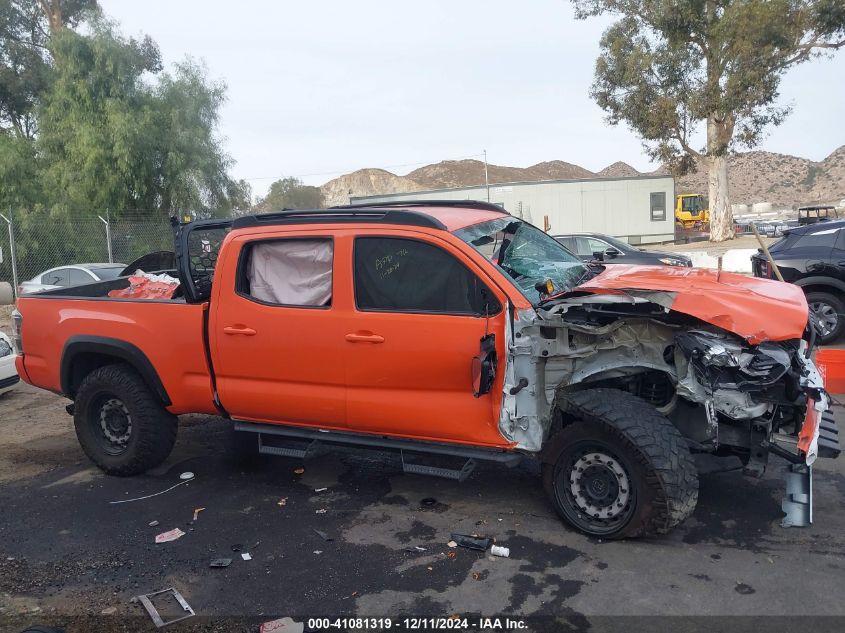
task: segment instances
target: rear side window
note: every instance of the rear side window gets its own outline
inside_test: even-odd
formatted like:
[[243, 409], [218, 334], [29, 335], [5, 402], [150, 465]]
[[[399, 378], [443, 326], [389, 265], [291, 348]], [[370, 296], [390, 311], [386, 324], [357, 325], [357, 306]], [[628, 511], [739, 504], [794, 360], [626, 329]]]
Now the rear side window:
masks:
[[81, 270], [77, 269], [69, 269], [68, 271], [69, 285], [72, 286], [81, 285], [85, 284], [92, 283], [94, 280], [89, 274]]
[[242, 252], [238, 270], [237, 291], [240, 295], [264, 304], [294, 307], [331, 307], [332, 292], [333, 241], [329, 238], [307, 238], [303, 239], [283, 239], [254, 242], [245, 246]]
[[70, 285], [69, 278], [69, 269], [65, 268], [62, 268], [42, 274], [41, 283], [47, 285], [66, 287]]
[[440, 248], [424, 242], [399, 238], [368, 237], [355, 239], [354, 260], [355, 296], [358, 309], [368, 311], [420, 312], [475, 315], [494, 314], [500, 311], [501, 306], [486, 286], [469, 270], [454, 257]]
[[835, 244], [839, 233], [839, 229], [830, 229], [802, 235], [795, 246], [802, 248], [832, 248]]

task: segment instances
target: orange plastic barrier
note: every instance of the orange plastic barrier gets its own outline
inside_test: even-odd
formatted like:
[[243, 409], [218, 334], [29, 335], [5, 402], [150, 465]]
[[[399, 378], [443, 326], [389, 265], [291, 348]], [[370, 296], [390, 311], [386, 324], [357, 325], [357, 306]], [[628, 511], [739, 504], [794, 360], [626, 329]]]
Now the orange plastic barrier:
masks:
[[823, 377], [826, 389], [829, 393], [836, 394], [845, 394], [845, 349], [822, 349], [817, 352], [815, 361], [818, 368]]

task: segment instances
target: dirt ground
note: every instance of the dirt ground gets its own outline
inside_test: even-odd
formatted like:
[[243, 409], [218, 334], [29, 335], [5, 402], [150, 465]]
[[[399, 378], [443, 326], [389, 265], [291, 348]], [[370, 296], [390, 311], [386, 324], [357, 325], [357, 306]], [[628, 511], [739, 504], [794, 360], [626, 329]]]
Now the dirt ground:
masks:
[[[747, 479], [728, 462], [704, 463], [696, 514], [665, 537], [627, 542], [604, 542], [579, 535], [562, 525], [542, 492], [536, 469], [531, 463], [515, 468], [482, 465], [463, 483], [402, 474], [396, 456], [380, 453], [326, 454], [308, 461], [274, 458], [236, 462], [228, 451], [228, 422], [215, 417], [182, 418], [176, 449], [164, 465], [141, 477], [109, 478], [91, 465], [78, 446], [63, 398], [23, 385], [0, 401], [0, 631], [14, 633], [35, 622], [66, 625], [68, 632], [154, 630], [133, 596], [173, 586], [180, 590], [200, 616], [173, 631], [257, 631], [259, 622], [289, 615], [301, 620], [316, 616], [503, 615], [528, 621], [529, 630], [618, 630], [631, 627], [622, 616], [770, 616], [767, 632], [793, 626], [785, 616], [845, 616], [840, 590], [845, 580], [845, 460], [819, 460], [815, 473], [815, 524], [807, 529], [780, 528], [784, 463], [774, 457], [763, 480]], [[447, 547], [451, 532], [487, 534], [511, 549], [510, 558], [493, 558], [483, 553]], [[713, 620], [657, 620], [656, 630], [708, 630]], [[194, 481], [144, 501], [111, 504], [171, 488], [184, 470], [196, 473]], [[187, 534], [175, 542], [155, 545], [154, 535], [178, 527]], [[210, 560], [223, 557], [234, 559], [226, 569], [209, 569]]]

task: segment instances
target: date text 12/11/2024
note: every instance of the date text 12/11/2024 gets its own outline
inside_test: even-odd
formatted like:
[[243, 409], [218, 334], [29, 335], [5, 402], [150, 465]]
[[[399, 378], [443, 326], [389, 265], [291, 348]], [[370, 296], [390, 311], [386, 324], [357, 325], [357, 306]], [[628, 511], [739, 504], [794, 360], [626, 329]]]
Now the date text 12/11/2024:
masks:
[[337, 630], [358, 629], [378, 631], [397, 630], [451, 630], [455, 631], [510, 630], [527, 630], [527, 622], [517, 618], [484, 617], [470, 618], [454, 616], [450, 617], [411, 617], [395, 618], [311, 618], [307, 620], [307, 630]]

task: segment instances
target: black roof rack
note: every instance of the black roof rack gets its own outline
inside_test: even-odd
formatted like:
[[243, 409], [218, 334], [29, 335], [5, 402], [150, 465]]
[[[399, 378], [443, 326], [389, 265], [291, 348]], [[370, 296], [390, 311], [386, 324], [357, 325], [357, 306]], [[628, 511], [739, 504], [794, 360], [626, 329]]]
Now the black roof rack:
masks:
[[451, 207], [480, 209], [494, 211], [504, 214], [510, 214], [503, 207], [489, 202], [474, 200], [427, 200], [414, 199], [410, 200], [399, 200], [384, 202], [358, 203], [354, 204], [334, 206], [332, 209], [367, 209], [394, 207]]
[[296, 210], [287, 209], [277, 212], [244, 216], [235, 219], [232, 224], [233, 229], [245, 228], [263, 225], [284, 224], [303, 224], [349, 222], [368, 222], [418, 226], [445, 230], [446, 226], [437, 219], [423, 213], [409, 210], [381, 209], [377, 207], [368, 206], [362, 207]]

